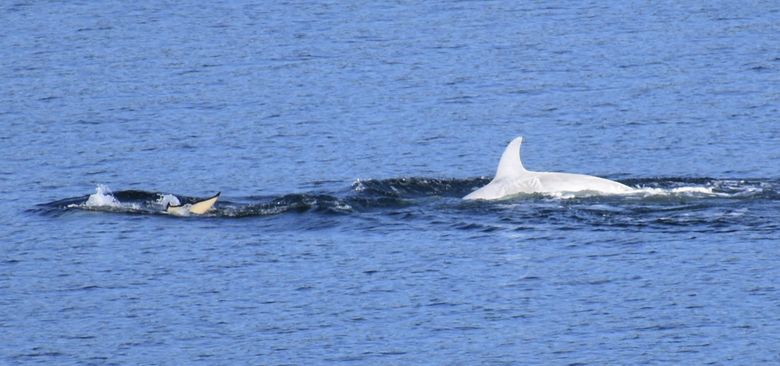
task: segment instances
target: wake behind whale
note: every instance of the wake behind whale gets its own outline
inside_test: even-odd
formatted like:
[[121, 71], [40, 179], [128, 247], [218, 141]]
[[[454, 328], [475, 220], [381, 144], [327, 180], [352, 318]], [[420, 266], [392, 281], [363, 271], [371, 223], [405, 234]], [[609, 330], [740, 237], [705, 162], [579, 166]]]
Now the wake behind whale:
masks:
[[[522, 214], [534, 214], [535, 207], [543, 211], [552, 204], [563, 209], [597, 205], [614, 211], [639, 209], [638, 213], [664, 212], [681, 204], [692, 207], [701, 205], [730, 207], [738, 202], [749, 204], [771, 203], [780, 200], [780, 181], [765, 179], [761, 180], [670, 177], [633, 179], [625, 180], [620, 183], [632, 188], [632, 193], [623, 195], [575, 195], [536, 193], [515, 195], [502, 200], [461, 200], [463, 196], [490, 182], [488, 178], [455, 179], [451, 178], [405, 177], [401, 178], [357, 180], [351, 185], [337, 191], [291, 193], [273, 196], [222, 197], [204, 214], [190, 217], [225, 218], [268, 217], [288, 214], [345, 215], [397, 216], [401, 211], [425, 212], [432, 216], [454, 212], [468, 216], [503, 210], [510, 205], [518, 203], [530, 210]], [[50, 216], [82, 212], [99, 212], [122, 214], [172, 216], [165, 213], [166, 207], [192, 205], [205, 199], [172, 193], [135, 190], [122, 190], [114, 192], [100, 184], [93, 193], [42, 204], [31, 210]]]
[[[77, 210], [140, 214], [162, 214], [178, 216], [236, 217], [259, 216], [270, 216], [288, 212], [304, 212], [357, 213], [379, 209], [425, 205], [432, 198], [490, 201], [514, 199], [566, 199], [615, 196], [623, 197], [624, 201], [673, 198], [695, 199], [712, 197], [733, 198], [760, 196], [776, 197], [778, 193], [770, 182], [700, 178], [633, 179], [620, 182], [581, 174], [527, 171], [519, 155], [523, 137], [516, 137], [504, 150], [493, 178], [474, 178], [468, 179], [415, 177], [378, 180], [356, 180], [348, 192], [325, 192], [293, 193], [276, 197], [260, 197], [262, 202], [245, 202], [237, 203], [223, 200], [217, 203], [221, 193], [205, 198], [189, 197], [169, 193], [137, 191], [120, 191], [115, 194], [106, 186], [98, 185], [95, 194], [65, 199], [40, 205], [47, 212]], [[454, 201], [444, 201], [456, 206], [463, 205]], [[731, 186], [736, 182], [736, 190], [724, 187]], [[610, 198], [612, 204], [621, 203]]]

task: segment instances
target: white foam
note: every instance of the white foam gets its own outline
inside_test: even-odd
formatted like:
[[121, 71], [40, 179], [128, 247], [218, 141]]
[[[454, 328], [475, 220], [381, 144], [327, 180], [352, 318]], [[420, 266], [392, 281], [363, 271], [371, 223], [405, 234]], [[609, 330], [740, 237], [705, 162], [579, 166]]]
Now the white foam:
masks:
[[599, 197], [603, 196], [626, 197], [637, 197], [641, 198], [656, 197], [727, 197], [732, 195], [715, 191], [713, 187], [695, 186], [683, 186], [685, 187], [663, 188], [637, 187], [628, 192], [616, 194], [604, 194], [592, 191], [568, 192], [546, 192], [541, 195], [551, 198], [555, 200], [567, 200], [579, 198]]
[[355, 180], [352, 185], [353, 186], [353, 190], [357, 192], [361, 192], [365, 190], [366, 188], [362, 181], [359, 178]]
[[555, 199], [565, 200], [572, 199], [580, 197], [586, 197], [590, 196], [588, 194], [584, 194], [578, 195], [577, 192], [552, 192], [548, 193], [543, 194], [550, 197], [551, 197]]
[[728, 196], [728, 194], [717, 192], [714, 191], [712, 187], [693, 186], [685, 186], [687, 187], [665, 188], [651, 188], [643, 187], [637, 188], [632, 192], [628, 194], [633, 195], [641, 195], [645, 197], [656, 196], [708, 196], [719, 197]]
[[338, 211], [347, 212], [349, 212], [353, 210], [352, 206], [347, 203], [339, 201], [336, 201], [335, 205], [333, 208]]
[[122, 203], [114, 196], [111, 190], [107, 185], [99, 184], [96, 188], [96, 192], [88, 197], [87, 201], [79, 206], [88, 209], [107, 209], [105, 208], [113, 209], [140, 210], [142, 206], [137, 203]]
[[90, 195], [88, 199], [84, 204], [84, 206], [89, 207], [113, 207], [117, 208], [122, 206], [120, 202], [114, 197], [109, 187], [105, 185], [99, 184], [96, 188], [96, 193]]
[[169, 204], [173, 206], [177, 206], [181, 205], [181, 204], [178, 198], [174, 195], [169, 194], [165, 194], [163, 195], [162, 195], [157, 199], [155, 203], [163, 207], [167, 207], [168, 203]]

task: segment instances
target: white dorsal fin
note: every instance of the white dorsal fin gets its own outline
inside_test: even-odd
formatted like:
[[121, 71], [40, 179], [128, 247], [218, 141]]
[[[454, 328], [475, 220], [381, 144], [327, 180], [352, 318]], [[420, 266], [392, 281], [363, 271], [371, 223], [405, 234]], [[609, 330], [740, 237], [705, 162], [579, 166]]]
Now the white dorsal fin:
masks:
[[498, 179], [510, 177], [516, 177], [526, 172], [527, 172], [522, 163], [520, 153], [520, 148], [523, 138], [520, 136], [511, 141], [506, 148], [501, 157], [494, 179]]

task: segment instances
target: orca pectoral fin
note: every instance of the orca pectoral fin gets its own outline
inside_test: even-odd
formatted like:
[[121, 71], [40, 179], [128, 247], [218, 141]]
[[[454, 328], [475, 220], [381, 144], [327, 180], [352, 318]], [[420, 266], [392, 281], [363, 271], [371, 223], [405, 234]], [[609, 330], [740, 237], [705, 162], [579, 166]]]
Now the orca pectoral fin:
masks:
[[218, 192], [218, 193], [211, 197], [201, 201], [192, 204], [189, 209], [190, 212], [196, 214], [202, 214], [206, 212], [211, 209], [218, 199], [221, 193], [222, 192]]

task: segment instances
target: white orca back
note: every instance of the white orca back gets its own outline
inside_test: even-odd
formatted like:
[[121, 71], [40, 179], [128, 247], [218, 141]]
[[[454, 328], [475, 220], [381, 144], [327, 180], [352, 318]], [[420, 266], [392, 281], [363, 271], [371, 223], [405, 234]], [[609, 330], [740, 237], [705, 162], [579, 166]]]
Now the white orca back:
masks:
[[508, 144], [501, 157], [494, 179], [488, 184], [464, 197], [464, 199], [471, 200], [479, 199], [488, 200], [499, 199], [518, 194], [545, 193], [566, 193], [587, 192], [605, 194], [613, 194], [630, 193], [633, 189], [618, 182], [602, 178], [580, 174], [545, 172], [534, 172], [526, 170], [521, 162], [520, 148], [523, 141], [522, 137], [517, 137]]

